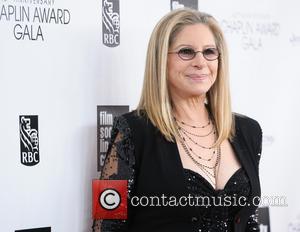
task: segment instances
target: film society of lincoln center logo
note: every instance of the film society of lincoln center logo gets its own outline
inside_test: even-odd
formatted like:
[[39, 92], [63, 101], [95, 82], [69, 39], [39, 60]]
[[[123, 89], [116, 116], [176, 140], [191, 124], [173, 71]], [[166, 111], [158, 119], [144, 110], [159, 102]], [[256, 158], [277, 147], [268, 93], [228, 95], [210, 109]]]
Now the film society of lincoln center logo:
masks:
[[100, 151], [99, 153], [100, 157], [99, 158], [100, 166], [102, 166], [104, 165], [104, 161], [106, 154], [107, 148], [108, 150], [109, 141], [111, 137], [111, 132], [113, 124], [113, 116], [112, 114], [105, 111], [99, 111], [98, 115], [99, 117], [99, 141], [99, 147]]
[[38, 123], [38, 116], [36, 115], [21, 115], [19, 116], [20, 134], [20, 140], [21, 160], [22, 165], [31, 166], [38, 164], [40, 160], [39, 151], [39, 144]]
[[111, 135], [114, 119], [114, 117], [118, 116], [129, 111], [129, 106], [124, 105], [126, 106], [120, 105], [116, 106], [112, 105], [113, 106], [102, 105], [104, 106], [97, 106], [97, 160], [97, 171], [101, 171], [102, 167], [104, 164], [105, 159], [107, 150], [111, 139]]
[[119, 45], [120, 43], [120, 21], [119, 4], [119, 0], [102, 0], [102, 38], [103, 44], [109, 47], [115, 47]]

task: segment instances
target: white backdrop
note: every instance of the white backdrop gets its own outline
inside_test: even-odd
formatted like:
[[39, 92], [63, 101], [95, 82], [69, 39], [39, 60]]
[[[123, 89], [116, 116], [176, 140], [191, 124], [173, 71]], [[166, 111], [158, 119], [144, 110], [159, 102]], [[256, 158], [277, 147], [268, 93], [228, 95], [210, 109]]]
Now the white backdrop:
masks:
[[[0, 7], [11, 5], [37, 7], [68, 9], [70, 13], [70, 22], [66, 24], [45, 23], [41, 24], [44, 40], [14, 39], [13, 28], [18, 22], [12, 18], [8, 21], [3, 15], [0, 21], [0, 126], [1, 156], [0, 169], [0, 231], [13, 231], [20, 229], [51, 226], [54, 232], [77, 231], [90, 231], [91, 221], [91, 181], [99, 175], [96, 169], [96, 105], [129, 105], [133, 110], [138, 102], [141, 91], [147, 42], [154, 26], [159, 19], [170, 10], [170, 0], [141, 1], [137, 0], [120, 1], [120, 45], [114, 48], [104, 46], [102, 42], [102, 1], [90, 1], [52, 0], [50, 6], [27, 0], [0, 0]], [[270, 207], [271, 227], [273, 232], [289, 231], [300, 221], [299, 180], [299, 159], [298, 138], [300, 110], [299, 105], [300, 94], [298, 90], [300, 74], [299, 64], [300, 52], [300, 3], [295, 0], [278, 0], [212, 1], [199, 1], [198, 8], [215, 16], [222, 25], [229, 45], [230, 57], [232, 99], [234, 111], [245, 114], [258, 120], [262, 126], [264, 135], [263, 152], [260, 167], [262, 194], [272, 196], [287, 196], [288, 207]], [[23, 166], [20, 161], [19, 115], [39, 115], [39, 137], [40, 163], [32, 167]], [[38, 23], [32, 23], [36, 28]]]

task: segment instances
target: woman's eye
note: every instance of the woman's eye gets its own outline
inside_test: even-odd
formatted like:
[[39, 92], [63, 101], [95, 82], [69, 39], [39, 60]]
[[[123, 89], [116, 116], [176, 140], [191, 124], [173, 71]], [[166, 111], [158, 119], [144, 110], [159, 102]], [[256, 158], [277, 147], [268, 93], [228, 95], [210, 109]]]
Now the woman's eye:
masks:
[[179, 52], [182, 54], [190, 54], [188, 55], [193, 54], [194, 54], [194, 50], [187, 48], [183, 48], [185, 49], [181, 49]]
[[204, 49], [204, 53], [208, 55], [212, 55], [216, 54], [216, 49], [210, 48], [205, 50]]

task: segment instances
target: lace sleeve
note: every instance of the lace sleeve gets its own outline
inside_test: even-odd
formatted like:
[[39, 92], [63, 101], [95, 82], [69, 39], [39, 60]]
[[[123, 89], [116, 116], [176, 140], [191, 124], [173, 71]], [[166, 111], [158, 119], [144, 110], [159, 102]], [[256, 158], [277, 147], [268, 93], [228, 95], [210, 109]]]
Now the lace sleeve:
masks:
[[[111, 140], [106, 156], [100, 179], [107, 180], [128, 180], [128, 203], [132, 193], [134, 182], [134, 177], [135, 173], [134, 168], [135, 163], [134, 152], [134, 147], [132, 141], [132, 136], [131, 131], [126, 119], [122, 116], [115, 118], [111, 136]], [[128, 231], [128, 220], [109, 220], [106, 219], [102, 220], [94, 220], [92, 228], [94, 232], [123, 232]], [[130, 213], [128, 210], [128, 218], [130, 218]]]
[[256, 232], [260, 231], [258, 221], [258, 209], [256, 209], [255, 213], [250, 216], [247, 223], [246, 232], [251, 232], [256, 231]]

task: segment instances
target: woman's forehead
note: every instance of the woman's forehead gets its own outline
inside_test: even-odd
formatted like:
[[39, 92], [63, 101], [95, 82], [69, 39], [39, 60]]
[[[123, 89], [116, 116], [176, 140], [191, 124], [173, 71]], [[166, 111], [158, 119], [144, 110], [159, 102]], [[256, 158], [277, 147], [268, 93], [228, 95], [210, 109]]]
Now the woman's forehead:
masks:
[[197, 47], [198, 46], [208, 46], [215, 45], [215, 39], [213, 34], [208, 26], [204, 24], [200, 23], [199, 24], [189, 25], [183, 27], [177, 34], [173, 40], [173, 42], [170, 46], [175, 47], [182, 45], [188, 45]]

